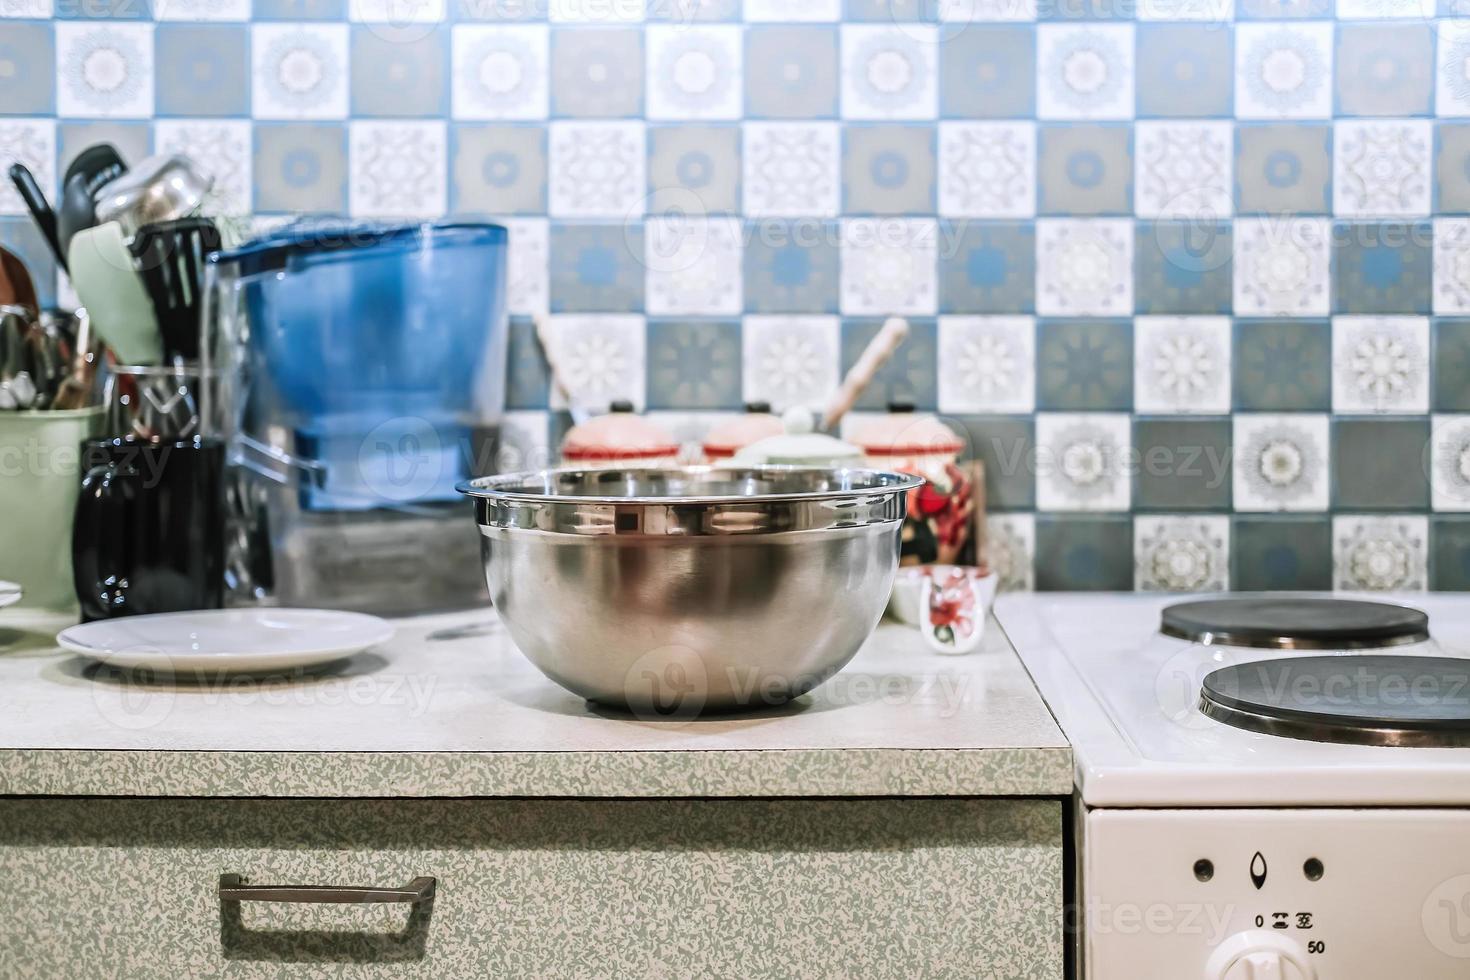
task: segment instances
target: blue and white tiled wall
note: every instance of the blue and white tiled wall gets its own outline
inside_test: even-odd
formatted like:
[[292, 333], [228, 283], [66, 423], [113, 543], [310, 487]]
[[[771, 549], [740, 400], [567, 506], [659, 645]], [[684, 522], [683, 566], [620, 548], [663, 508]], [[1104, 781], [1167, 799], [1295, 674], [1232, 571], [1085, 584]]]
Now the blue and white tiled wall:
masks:
[[[988, 463], [992, 553], [1013, 584], [1052, 588], [1470, 588], [1470, 2], [1456, 0], [1234, 0], [958, 0], [370, 0], [0, 0], [0, 160], [25, 159], [49, 188], [78, 147], [107, 138], [133, 158], [153, 149], [188, 149], [216, 173], [225, 207], [270, 219], [304, 211], [379, 217], [494, 214], [512, 226], [515, 312], [547, 310], [571, 383], [592, 403], [627, 396], [687, 434], [756, 397], [781, 405], [822, 399], [888, 313], [910, 316], [914, 332], [861, 405], [871, 411], [898, 397], [944, 413]], [[524, 447], [548, 446], [563, 426], [528, 320], [515, 321], [507, 428]], [[0, 231], [50, 282], [55, 273], [8, 187], [0, 191]]]

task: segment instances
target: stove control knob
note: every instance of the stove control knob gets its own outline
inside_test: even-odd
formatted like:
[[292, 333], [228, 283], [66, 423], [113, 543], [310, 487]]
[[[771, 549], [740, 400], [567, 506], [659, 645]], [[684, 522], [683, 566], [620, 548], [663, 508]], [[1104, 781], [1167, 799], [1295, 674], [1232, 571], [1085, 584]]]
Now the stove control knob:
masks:
[[1317, 980], [1317, 975], [1301, 945], [1277, 932], [1259, 930], [1234, 935], [1220, 944], [1208, 962], [1205, 977], [1209, 980]]

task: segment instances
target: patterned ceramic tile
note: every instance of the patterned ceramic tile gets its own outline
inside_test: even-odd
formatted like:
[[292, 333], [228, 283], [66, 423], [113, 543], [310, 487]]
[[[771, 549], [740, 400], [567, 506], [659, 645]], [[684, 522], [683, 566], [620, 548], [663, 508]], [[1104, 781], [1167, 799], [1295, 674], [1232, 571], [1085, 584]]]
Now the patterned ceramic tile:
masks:
[[1032, 223], [961, 221], [940, 223], [942, 246], [940, 263], [941, 313], [1029, 313], [1035, 310], [1036, 227]]
[[1232, 304], [1233, 228], [1228, 222], [1216, 222], [1202, 216], [1199, 220], [1141, 221], [1136, 225], [1135, 288], [1135, 310], [1140, 313], [1212, 314], [1229, 312]]
[[1445, 319], [1434, 322], [1433, 372], [1433, 407], [1437, 412], [1470, 412], [1470, 321], [1463, 319]]
[[1097, 219], [1090, 220], [1042, 219], [1037, 222], [1037, 312], [1043, 315], [1127, 315], [1133, 312], [1133, 283], [1132, 279], [1133, 237], [1132, 223], [1125, 220]]
[[[548, 322], [548, 332], [556, 351], [556, 360], [565, 372], [568, 388], [586, 401], [582, 407], [600, 409], [616, 400], [629, 400], [639, 409], [645, 404], [646, 352], [646, 333], [644, 317], [638, 316], [591, 315], [552, 315]], [[554, 392], [552, 407], [563, 407]]]
[[606, 0], [546, 0], [547, 16], [551, 22], [596, 24], [617, 23], [636, 23], [645, 20], [647, 12], [645, 0], [617, 0], [613, 2]]
[[1232, 454], [1231, 422], [1227, 419], [1169, 418], [1138, 417], [1134, 421], [1133, 442], [1136, 467], [1133, 501], [1134, 511], [1177, 512], [1229, 511], [1231, 504]]
[[916, 24], [894, 25], [849, 25], [841, 27], [842, 86], [840, 91], [843, 118], [873, 120], [918, 120], [935, 118], [938, 113], [938, 37], [936, 29]]
[[1430, 463], [1431, 506], [1436, 511], [1470, 512], [1470, 415], [1435, 415], [1432, 420]]
[[353, 121], [349, 128], [350, 191], [349, 208], [353, 216], [421, 218], [443, 214], [447, 209], [446, 162], [447, 148], [447, 128], [445, 122], [381, 122]]
[[[29, 169], [43, 189], [54, 188], [58, 181], [56, 162], [57, 150], [57, 134], [55, 121], [44, 119], [0, 119], [0, 167], [7, 172], [14, 163], [21, 163]], [[0, 188], [0, 214], [27, 214], [24, 203], [10, 181], [6, 180]]]
[[1275, 213], [1288, 212], [1325, 214], [1331, 211], [1332, 135], [1330, 127], [1323, 124], [1265, 123], [1239, 126], [1236, 130], [1236, 203], [1240, 213]]
[[[348, 11], [349, 19], [356, 22], [385, 26], [392, 29], [414, 25], [426, 25], [435, 24], [445, 19], [447, 8], [446, 0], [348, 0]], [[202, 0], [202, 2], [218, 2], [218, 0]]]
[[745, 108], [751, 118], [772, 119], [832, 118], [838, 115], [839, 77], [838, 35], [835, 27], [758, 25], [747, 29], [745, 61]]
[[1208, 592], [1227, 590], [1229, 581], [1229, 555], [1230, 519], [1223, 516], [1184, 516], [1150, 517], [1139, 516], [1134, 519], [1135, 589], [1146, 591]]
[[741, 265], [742, 257], [739, 222], [732, 218], [677, 218], [652, 218], [645, 226], [644, 266], [646, 270], [645, 307], [650, 314], [739, 314], [743, 304]]
[[1036, 522], [1036, 586], [1042, 590], [1081, 591], [1094, 590], [1103, 591], [1130, 590], [1133, 586], [1133, 537], [1130, 517], [1114, 515], [1038, 515]]
[[1238, 25], [1235, 39], [1236, 63], [1235, 110], [1237, 117], [1255, 119], [1294, 119], [1329, 118], [1332, 113], [1333, 26], [1329, 23], [1263, 23]]
[[841, 310], [846, 315], [933, 314], [938, 308], [936, 273], [939, 235], [937, 221], [921, 219], [852, 219], [842, 223]]
[[934, 127], [930, 125], [904, 124], [872, 124], [846, 127], [841, 183], [844, 193], [844, 212], [850, 214], [889, 214], [932, 213], [935, 209], [936, 160]]
[[1328, 508], [1330, 467], [1329, 422], [1328, 416], [1309, 414], [1275, 415], [1237, 414], [1234, 419], [1233, 505], [1236, 511], [1322, 511]]
[[1036, 208], [1036, 126], [1029, 122], [966, 122], [948, 121], [939, 123], [939, 187], [938, 208], [941, 215], [953, 217], [995, 218], [1022, 218], [1035, 216]]
[[249, 46], [248, 28], [238, 24], [160, 24], [155, 35], [157, 89], [154, 112], [159, 116], [246, 116], [250, 113]]
[[1129, 410], [1132, 406], [1132, 328], [1128, 321], [1089, 318], [1074, 320], [1042, 320], [1038, 330], [1036, 365], [1038, 407], [1045, 410]]
[[1365, 217], [1415, 217], [1429, 214], [1431, 202], [1431, 148], [1433, 144], [1432, 123], [1427, 120], [1339, 120], [1334, 127], [1334, 213], [1342, 216]]
[[1358, 314], [1381, 313], [1428, 313], [1431, 307], [1432, 227], [1428, 222], [1357, 222], [1335, 224], [1333, 231], [1334, 311], [1341, 313]]
[[1033, 318], [1025, 316], [941, 316], [938, 320], [938, 407], [941, 412], [967, 414], [1025, 414], [1035, 409], [1035, 324]]
[[452, 31], [452, 94], [453, 114], [456, 119], [545, 119], [549, 110], [549, 33], [542, 25], [485, 26], [457, 24]]
[[1329, 266], [1331, 225], [1327, 219], [1309, 218], [1261, 217], [1236, 219], [1234, 224], [1233, 303], [1237, 316], [1322, 316], [1331, 310]]
[[661, 409], [730, 409], [741, 403], [742, 348], [741, 325], [737, 322], [686, 322], [662, 320], [650, 322], [648, 332], [647, 394], [649, 407]]
[[262, 212], [344, 212], [348, 209], [347, 138], [345, 126], [339, 123], [280, 123], [254, 125], [255, 153], [252, 168], [256, 185], [255, 208]]
[[1288, 591], [1323, 590], [1333, 588], [1332, 530], [1330, 521], [1326, 516], [1308, 517], [1273, 515], [1242, 515], [1234, 519], [1232, 530], [1232, 585], [1235, 589]]
[[646, 195], [646, 157], [644, 123], [598, 121], [594, 122], [555, 122], [550, 125], [549, 184], [549, 212], [554, 217], [590, 217], [623, 218], [641, 211]]
[[1114, 124], [1047, 123], [1040, 128], [1036, 184], [1040, 213], [1051, 215], [1132, 214], [1134, 209], [1133, 190], [1134, 165], [1130, 127]]
[[987, 507], [995, 512], [1018, 512], [1034, 510], [1036, 503], [1037, 466], [1034, 416], [947, 416], [945, 420], [963, 436], [975, 458], [983, 463], [985, 475], [985, 492]]
[[1438, 23], [1438, 44], [1435, 77], [1435, 113], [1440, 116], [1470, 117], [1470, 22], [1462, 20], [1449, 20]]
[[48, 24], [0, 20], [0, 62], [8, 67], [0, 74], [0, 115], [50, 114], [55, 111], [56, 99], [55, 38]]
[[310, 119], [341, 119], [347, 117], [349, 106], [349, 34], [346, 25], [328, 24], [254, 24], [251, 29], [252, 75], [252, 116], [259, 119], [301, 120]]
[[250, 0], [155, 0], [154, 15], [157, 20], [202, 21], [247, 21], [251, 15]]
[[473, 123], [455, 123], [451, 126], [450, 149], [450, 207], [457, 213], [545, 215], [547, 203], [547, 140], [544, 128], [523, 125], [500, 125]]
[[743, 88], [742, 37], [739, 28], [723, 26], [695, 27], [673, 26], [655, 26], [647, 29], [647, 115], [651, 119], [739, 119], [742, 110]]
[[417, 28], [395, 28], [380, 24], [353, 25], [351, 33], [351, 58], [350, 107], [352, 115], [362, 117], [442, 117], [448, 113], [449, 39], [442, 31], [423, 31]]
[[84, 22], [59, 22], [54, 27], [56, 35], [57, 115], [90, 118], [147, 118], [154, 110], [154, 29], [152, 25], [88, 21]]
[[1340, 413], [1392, 413], [1423, 414], [1429, 411], [1429, 329], [1427, 317], [1349, 317], [1333, 318], [1333, 411]]
[[1337, 38], [1335, 75], [1338, 111], [1341, 115], [1364, 116], [1409, 116], [1430, 114], [1435, 72], [1435, 36], [1432, 24], [1345, 24], [1340, 27]]
[[648, 134], [649, 144], [648, 170], [649, 190], [649, 209], [651, 213], [733, 213], [740, 210], [741, 164], [740, 131], [735, 126], [719, 125], [702, 126], [681, 124], [651, 127]]
[[[1035, 115], [1036, 93], [1036, 33], [1032, 27], [1009, 24], [969, 24], [956, 35], [946, 32], [942, 43], [940, 69], [940, 107], [944, 117], [973, 118], [1029, 118]], [[1021, 6], [1026, 0], [994, 0], [997, 6], [1009, 9]]]
[[1330, 324], [1326, 321], [1270, 320], [1236, 322], [1233, 363], [1234, 385], [1233, 408], [1238, 411], [1328, 411], [1331, 406], [1332, 353]]
[[838, 385], [840, 322], [836, 316], [794, 316], [760, 315], [744, 317], [742, 332], [743, 355], [742, 396], [743, 401], [766, 401], [778, 412], [797, 405], [823, 405]]
[[1099, 24], [1079, 25], [1043, 24], [1038, 27], [1037, 108], [1039, 117], [1045, 119], [1126, 119], [1133, 114], [1135, 75], [1133, 25]]
[[998, 590], [1007, 592], [1032, 590], [1035, 585], [1034, 557], [1035, 549], [1035, 516], [1028, 514], [996, 514], [987, 518], [985, 540], [983, 545], [986, 564], [998, 577]]
[[549, 311], [549, 224], [544, 218], [512, 218], [502, 220], [508, 229], [509, 241], [508, 276], [510, 287], [507, 304], [511, 314], [543, 314]]
[[643, 110], [644, 86], [644, 31], [634, 28], [588, 28], [557, 30], [551, 37], [549, 89], [552, 115], [559, 117], [611, 117], [636, 116]]
[[752, 234], [748, 234], [744, 261], [746, 310], [761, 313], [838, 313], [840, 243], [841, 231], [836, 222], [814, 224], [808, 221], [789, 222], [768, 219], [758, 222]]
[[617, 311], [638, 312], [644, 308], [646, 275], [644, 233], [642, 228], [617, 224], [558, 224], [551, 227], [548, 250], [557, 260], [550, 267], [550, 310], [557, 313]]
[[1168, 218], [1186, 218], [1198, 222], [1228, 217], [1233, 212], [1232, 145], [1232, 125], [1227, 122], [1140, 122], [1135, 127], [1135, 167], [1134, 190], [1137, 214], [1141, 217]]
[[1333, 423], [1332, 477], [1333, 493], [1332, 507], [1337, 511], [1422, 511], [1428, 508], [1430, 495], [1429, 454], [1431, 439], [1429, 420], [1421, 416], [1404, 418], [1334, 418]]
[[743, 211], [751, 217], [792, 216], [836, 217], [841, 211], [840, 159], [842, 150], [840, 129], [837, 123], [749, 122], [743, 126]]
[[1458, 218], [1437, 218], [1433, 224], [1433, 312], [1437, 314], [1450, 314], [1470, 312], [1470, 219]]
[[1159, 414], [1228, 414], [1231, 404], [1231, 326], [1228, 317], [1168, 317], [1143, 316], [1136, 318], [1134, 328], [1134, 409], [1140, 413]]
[[1419, 591], [1427, 588], [1428, 567], [1427, 554], [1428, 519], [1423, 516], [1372, 517], [1343, 515], [1334, 517], [1332, 522], [1334, 575], [1333, 588], [1343, 590], [1376, 591]]
[[1131, 433], [1128, 415], [1108, 413], [1052, 414], [1043, 412], [1036, 419], [1037, 458], [1037, 508], [1044, 511], [1127, 511], [1130, 503], [1130, 467]]
[[799, 4], [793, 4], [786, 0], [744, 0], [744, 17], [750, 21], [835, 21], [841, 18], [842, 0], [806, 0]]
[[1196, 24], [1144, 23], [1137, 27], [1137, 112], [1140, 117], [1200, 118], [1231, 115], [1234, 86], [1233, 38], [1215, 25]]

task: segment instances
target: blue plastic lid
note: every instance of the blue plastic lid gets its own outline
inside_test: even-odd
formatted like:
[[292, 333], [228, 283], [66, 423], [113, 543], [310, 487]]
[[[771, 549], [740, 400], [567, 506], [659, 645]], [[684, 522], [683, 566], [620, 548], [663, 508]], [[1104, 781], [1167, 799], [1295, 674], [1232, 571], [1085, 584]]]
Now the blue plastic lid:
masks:
[[388, 246], [404, 248], [481, 246], [503, 244], [509, 239], [505, 226], [491, 223], [447, 222], [390, 225], [368, 222], [353, 222], [342, 219], [302, 219], [270, 232], [235, 249], [211, 254], [207, 261], [238, 266], [239, 274], [247, 276], [283, 269], [293, 257], [339, 253]]

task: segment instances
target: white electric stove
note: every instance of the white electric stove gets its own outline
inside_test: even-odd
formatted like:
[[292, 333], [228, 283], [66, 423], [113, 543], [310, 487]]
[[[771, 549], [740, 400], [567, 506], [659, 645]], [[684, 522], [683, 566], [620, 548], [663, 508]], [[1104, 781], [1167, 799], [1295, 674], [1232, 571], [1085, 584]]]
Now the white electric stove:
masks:
[[1080, 976], [1089, 980], [1461, 980], [1470, 977], [1470, 595], [1378, 596], [1245, 594], [1216, 597], [1045, 593], [1003, 597], [996, 615], [1073, 745], [1077, 779], [1076, 846]]

